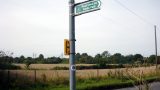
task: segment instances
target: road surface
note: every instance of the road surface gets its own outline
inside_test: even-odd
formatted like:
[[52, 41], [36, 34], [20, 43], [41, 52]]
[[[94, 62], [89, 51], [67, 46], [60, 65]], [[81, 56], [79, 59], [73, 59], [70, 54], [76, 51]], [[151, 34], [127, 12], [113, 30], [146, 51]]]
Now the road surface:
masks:
[[[152, 82], [154, 83], [150, 83], [149, 86], [149, 90], [160, 90], [160, 82]], [[135, 87], [124, 88], [118, 89], [113, 89], [116, 90], [139, 90], [139, 88], [138, 87], [140, 86], [135, 86]], [[144, 85], [142, 90], [147, 90], [144, 88], [146, 88]]]

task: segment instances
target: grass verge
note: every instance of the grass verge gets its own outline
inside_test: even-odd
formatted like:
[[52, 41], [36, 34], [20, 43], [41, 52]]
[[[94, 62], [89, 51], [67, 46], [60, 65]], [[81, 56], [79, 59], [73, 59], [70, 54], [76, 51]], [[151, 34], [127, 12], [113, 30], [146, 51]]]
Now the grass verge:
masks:
[[[76, 85], [77, 90], [104, 90], [108, 89], [107, 90], [119, 88], [131, 87], [135, 85], [138, 85], [138, 81], [128, 80], [124, 80], [113, 78], [105, 78], [101, 79], [87, 79], [78, 81], [77, 79], [77, 87]], [[23, 88], [25, 87], [21, 87], [12, 89], [9, 90], [69, 90], [69, 86], [67, 85], [56, 85], [49, 83], [51, 84], [42, 84], [41, 83], [27, 87]], [[157, 77], [146, 77], [148, 78], [143, 79], [149, 83], [150, 82], [152, 82], [158, 80], [159, 81], [160, 79], [159, 78], [157, 79]]]

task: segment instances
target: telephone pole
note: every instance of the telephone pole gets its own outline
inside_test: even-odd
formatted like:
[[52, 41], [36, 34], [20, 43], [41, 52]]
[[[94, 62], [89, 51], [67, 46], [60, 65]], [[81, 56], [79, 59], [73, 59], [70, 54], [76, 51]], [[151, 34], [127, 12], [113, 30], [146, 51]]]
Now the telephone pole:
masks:
[[156, 67], [156, 71], [158, 67], [158, 61], [157, 58], [158, 60], [157, 55], [157, 36], [156, 29], [156, 25], [154, 25], [155, 33], [155, 55]]

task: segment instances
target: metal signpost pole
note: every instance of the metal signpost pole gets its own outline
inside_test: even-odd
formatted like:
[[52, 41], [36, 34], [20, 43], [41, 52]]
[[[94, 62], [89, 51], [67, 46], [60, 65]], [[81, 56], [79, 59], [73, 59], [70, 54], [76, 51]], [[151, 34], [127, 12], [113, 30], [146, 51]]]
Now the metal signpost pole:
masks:
[[69, 0], [69, 33], [70, 47], [70, 54], [69, 58], [70, 66], [70, 90], [76, 90], [76, 80], [75, 75], [76, 71], [75, 64], [75, 23], [74, 8], [74, 4], [75, 4], [74, 0]]
[[71, 53], [67, 53], [69, 52], [66, 50], [67, 47], [66, 45], [68, 44], [65, 44], [65, 50], [67, 51], [66, 53], [65, 51], [66, 55], [69, 55], [70, 69], [70, 90], [76, 90], [76, 73], [75, 58], [75, 40], [76, 42], [75, 37], [75, 17], [79, 15], [95, 11], [100, 10], [101, 2], [100, 0], [90, 0], [78, 3], [75, 4], [75, 0], [69, 0], [69, 43], [70, 51], [69, 51]]

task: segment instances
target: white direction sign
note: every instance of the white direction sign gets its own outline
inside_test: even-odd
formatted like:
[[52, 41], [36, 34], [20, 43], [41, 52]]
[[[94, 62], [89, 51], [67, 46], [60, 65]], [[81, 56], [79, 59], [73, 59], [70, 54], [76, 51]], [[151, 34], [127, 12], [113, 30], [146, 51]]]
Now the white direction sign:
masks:
[[91, 1], [87, 1], [80, 3], [76, 4], [74, 8], [74, 12], [75, 10], [74, 14], [77, 15], [78, 15], [90, 12], [98, 10], [100, 10], [101, 2], [100, 0], [89, 0]]

